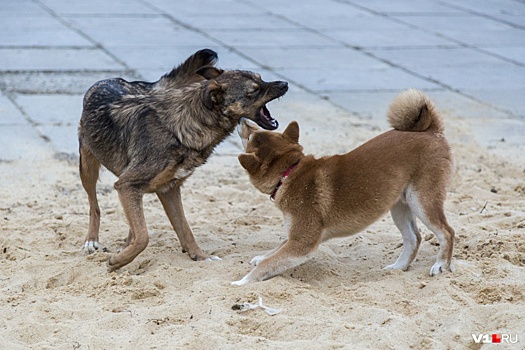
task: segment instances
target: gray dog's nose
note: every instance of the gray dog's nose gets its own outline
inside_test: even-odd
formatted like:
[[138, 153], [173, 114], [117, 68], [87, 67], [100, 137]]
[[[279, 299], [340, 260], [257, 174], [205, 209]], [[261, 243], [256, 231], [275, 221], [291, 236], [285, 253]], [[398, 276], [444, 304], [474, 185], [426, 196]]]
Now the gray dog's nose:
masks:
[[284, 81], [280, 81], [282, 82], [279, 82], [279, 88], [282, 89], [287, 89], [288, 87], [288, 83]]

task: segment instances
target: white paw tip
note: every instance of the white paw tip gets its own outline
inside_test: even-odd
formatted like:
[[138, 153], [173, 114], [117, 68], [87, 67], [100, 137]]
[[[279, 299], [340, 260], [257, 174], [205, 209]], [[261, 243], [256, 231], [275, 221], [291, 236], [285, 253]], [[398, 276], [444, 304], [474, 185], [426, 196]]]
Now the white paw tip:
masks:
[[223, 259], [217, 256], [211, 256], [205, 259], [207, 260], [204, 261], [222, 261]]
[[99, 243], [95, 241], [86, 241], [81, 249], [86, 250], [90, 253], [94, 252], [94, 251], [99, 249]]
[[437, 263], [433, 265], [430, 271], [430, 276], [436, 276], [442, 273], [442, 272], [446, 272], [448, 271], [453, 272], [454, 270], [452, 266], [445, 263]]
[[245, 284], [249, 283], [249, 280], [246, 275], [245, 277], [244, 277], [240, 280], [232, 282], [231, 281], [231, 285], [240, 286], [244, 285]]
[[251, 258], [250, 264], [256, 266], [262, 262], [265, 258], [264, 256], [257, 256], [252, 259]]
[[386, 266], [382, 269], [391, 271], [394, 270], [405, 271], [409, 268], [404, 266], [396, 264], [393, 264]]

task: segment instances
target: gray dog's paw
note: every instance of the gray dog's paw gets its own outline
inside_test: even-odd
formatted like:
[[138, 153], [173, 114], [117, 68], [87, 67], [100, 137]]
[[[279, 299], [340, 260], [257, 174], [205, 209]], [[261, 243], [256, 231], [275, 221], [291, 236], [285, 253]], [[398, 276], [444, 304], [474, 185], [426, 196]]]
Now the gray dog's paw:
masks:
[[94, 252], [99, 249], [99, 243], [96, 241], [86, 241], [83, 246], [82, 249], [82, 250], [88, 254], [90, 254]]

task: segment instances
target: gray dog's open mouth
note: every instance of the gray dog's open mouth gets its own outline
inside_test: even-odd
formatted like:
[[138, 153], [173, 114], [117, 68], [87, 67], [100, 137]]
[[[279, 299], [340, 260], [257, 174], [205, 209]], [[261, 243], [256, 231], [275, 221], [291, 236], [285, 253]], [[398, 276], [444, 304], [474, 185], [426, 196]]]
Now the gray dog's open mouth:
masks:
[[267, 105], [263, 105], [258, 112], [257, 115], [255, 122], [261, 127], [268, 130], [274, 130], [278, 128], [278, 122], [271, 116], [270, 112], [266, 106]]

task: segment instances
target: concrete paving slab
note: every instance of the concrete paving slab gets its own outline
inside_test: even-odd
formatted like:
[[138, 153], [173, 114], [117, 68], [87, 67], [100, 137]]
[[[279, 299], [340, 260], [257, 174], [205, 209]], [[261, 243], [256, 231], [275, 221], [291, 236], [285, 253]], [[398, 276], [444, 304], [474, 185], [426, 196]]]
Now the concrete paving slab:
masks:
[[232, 30], [236, 31], [243, 30], [269, 30], [296, 29], [297, 25], [278, 16], [263, 12], [258, 12], [254, 13], [246, 13], [241, 15], [233, 13], [225, 13], [217, 16], [211, 21], [209, 14], [194, 14], [183, 16], [174, 13], [174, 17], [184, 23], [194, 27], [199, 28], [205, 31], [212, 29]]
[[122, 2], [120, 1], [92, 0], [88, 1], [72, 2], [60, 0], [42, 0], [42, 3], [56, 13], [64, 16], [73, 14], [78, 15], [100, 14], [107, 15], [114, 15], [145, 14], [143, 15], [155, 14], [155, 11], [150, 8], [147, 4], [141, 2], [129, 1]]
[[212, 49], [218, 53], [219, 59], [217, 66], [229, 69], [254, 69], [259, 67], [256, 64], [232, 51], [225, 48], [219, 45], [199, 46], [175, 46], [150, 48], [136, 47], [110, 47], [111, 53], [122, 59], [128, 67], [141, 71], [159, 71], [164, 72], [154, 79], [157, 80], [162, 75], [168, 72], [174, 67], [181, 63], [191, 55], [197, 51], [206, 48]]
[[[41, 159], [52, 154], [50, 146], [44, 141], [33, 127], [29, 125], [2, 125], [0, 128], [0, 160], [4, 161], [23, 160], [27, 161]], [[0, 161], [0, 163], [0, 169], [2, 166]]]
[[384, 31], [378, 30], [362, 30], [357, 32], [350, 30], [323, 30], [323, 33], [350, 46], [369, 48], [379, 47], [390, 48], [400, 47], [407, 48], [420, 48], [440, 46], [451, 46], [457, 44], [452, 41], [438, 36], [434, 34], [414, 30], [410, 28], [399, 25], [397, 28]]
[[495, 86], [505, 86], [506, 89], [523, 89], [525, 84], [525, 80], [518, 77], [523, 77], [524, 67], [503, 63], [498, 66], [464, 67], [460, 69], [453, 67], [443, 68], [437, 67], [433, 69], [432, 67], [418, 68], [417, 72], [424, 76], [434, 79], [454, 89], [465, 90], [491, 89]]
[[117, 46], [132, 47], [175, 47], [183, 45], [199, 45], [204, 47], [216, 44], [216, 42], [202, 35], [184, 28], [163, 16], [159, 15], [153, 17], [149, 16], [143, 17], [68, 17], [67, 20], [92, 38], [97, 42], [109, 48]]
[[325, 37], [325, 36], [302, 29], [276, 31], [266, 30], [242, 30], [236, 31], [216, 30], [210, 29], [206, 32], [228, 46], [237, 47], [279, 47], [283, 48], [300, 46], [307, 47], [331, 47], [339, 45], [336, 41]]
[[499, 58], [468, 48], [433, 48], [431, 49], [397, 50], [369, 50], [372, 54], [396, 65], [437, 81], [454, 89], [478, 89], [482, 87], [503, 86], [520, 89], [525, 86], [525, 79], [515, 79], [523, 74], [525, 67], [510, 63]]
[[[525, 65], [525, 46], [511, 47], [513, 46], [495, 47], [488, 47], [480, 46], [483, 51], [487, 51], [489, 52], [513, 61], [521, 65]], [[523, 23], [525, 23], [525, 16], [523, 19]]]
[[[448, 16], [435, 16], [431, 17], [425, 16], [408, 16], [401, 18], [404, 22], [412, 24], [422, 29], [451, 38], [463, 43], [467, 43], [471, 46], [488, 45], [493, 45], [497, 46], [506, 45], [525, 45], [525, 37], [522, 30], [501, 22], [493, 20], [489, 20], [483, 17], [473, 16], [470, 15], [459, 18], [455, 18], [453, 27], [451, 24], [451, 18]], [[483, 28], [483, 30], [473, 30], [473, 28]]]
[[479, 51], [473, 48], [457, 47], [429, 47], [431, 48], [389, 49], [367, 49], [366, 51], [371, 53], [375, 56], [397, 65], [416, 70], [422, 67], [426, 68], [429, 73], [434, 68], [449, 67], [453, 67], [457, 68], [470, 67], [497, 66], [507, 62], [491, 55]]
[[90, 86], [97, 81], [112, 77], [122, 77], [127, 80], [136, 80], [140, 78], [135, 72], [124, 70], [104, 71], [32, 71], [2, 72], [0, 75], [0, 84], [5, 86], [5, 91], [15, 94], [22, 94], [26, 95], [37, 94], [65, 94], [69, 95], [80, 94], [84, 94]]
[[[387, 111], [390, 104], [400, 91], [378, 92], [356, 92], [332, 92], [326, 94], [332, 102], [348, 111], [358, 114], [362, 118], [369, 120], [375, 123], [382, 129], [389, 128], [386, 118]], [[496, 120], [508, 118], [509, 114], [491, 107], [485, 103], [481, 103], [458, 93], [449, 91], [443, 89], [441, 90], [429, 90], [425, 92], [434, 103], [436, 107], [443, 117], [452, 116], [470, 120], [483, 118], [486, 120]]]
[[[496, 107], [502, 110], [510, 112], [512, 116], [519, 119], [523, 122], [525, 122], [524, 104], [525, 104], [525, 86], [518, 87], [515, 89], [503, 88], [505, 89], [491, 88], [495, 85], [489, 85], [484, 89], [463, 89], [464, 93], [470, 96], [474, 96], [478, 99]], [[522, 135], [525, 142], [525, 134]]]
[[0, 48], [0, 71], [67, 71], [78, 70], [82, 71], [93, 70], [104, 70], [108, 71], [125, 69], [122, 65], [100, 49], [84, 48], [51, 48]]
[[390, 129], [386, 116], [387, 111], [390, 104], [398, 93], [398, 91], [375, 92], [353, 91], [351, 92], [334, 92], [326, 93], [326, 96], [335, 104], [346, 110], [356, 114], [362, 119], [367, 121], [377, 126], [379, 129], [384, 130]]
[[294, 3], [278, 0], [267, 0], [254, 3], [255, 5], [264, 10], [290, 19], [307, 27], [311, 24], [306, 20], [312, 17], [328, 19], [342, 15], [352, 16], [364, 12], [359, 6], [355, 6], [352, 2], [344, 1], [334, 1], [329, 3], [321, 1], [303, 1]]
[[2, 46], [50, 46], [54, 47], [69, 46], [92, 47], [93, 45], [90, 41], [76, 32], [68, 28], [46, 12], [40, 13], [35, 17], [35, 13], [31, 12], [27, 15], [20, 11], [19, 13], [9, 15], [9, 13], [0, 12], [0, 42]]
[[350, 69], [343, 70], [323, 69], [317, 69], [313, 75], [311, 69], [287, 69], [283, 74], [295, 83], [312, 91], [322, 92], [323, 94], [340, 90], [353, 91], [396, 90], [404, 89], [411, 87], [421, 89], [428, 89], [439, 88], [439, 86], [431, 82], [405, 72], [399, 69], [391, 67], [377, 69], [373, 68], [369, 69], [362, 69], [357, 67]]
[[354, 0], [348, 2], [362, 8], [366, 8], [376, 12], [385, 13], [389, 15], [398, 14], [412, 14], [417, 13], [440, 14], [454, 14], [463, 13], [464, 11], [459, 8], [450, 6], [441, 2], [422, 0], [414, 2], [410, 1], [398, 1], [368, 0], [364, 1]]
[[361, 51], [346, 47], [327, 47], [320, 50], [319, 48], [303, 47], [273, 48], [242, 47], [238, 49], [244, 54], [254, 59], [261, 65], [272, 69], [285, 71], [289, 68], [297, 69], [308, 68], [317, 70], [320, 66], [329, 69], [347, 69], [350, 67], [368, 69], [384, 69], [390, 66], [376, 59], [372, 58]]
[[445, 90], [440, 90], [436, 91], [428, 91], [426, 92], [433, 101], [440, 112], [445, 116], [452, 116], [461, 118], [470, 122], [471, 119], [475, 119], [482, 118], [494, 120], [504, 119], [509, 117], [508, 113], [493, 107], [489, 104], [475, 100], [469, 97], [456, 92]]
[[200, 1], [192, 2], [191, 5], [186, 0], [173, 0], [169, 1], [161, 0], [148, 0], [148, 4], [157, 8], [160, 12], [167, 13], [178, 19], [182, 19], [186, 16], [191, 15], [208, 15], [211, 21], [218, 17], [234, 14], [235, 15], [256, 14], [261, 12], [255, 5], [249, 2], [232, 0], [216, 1]]
[[38, 94], [40, 95], [18, 95], [16, 101], [35, 125], [73, 126], [77, 127], [82, 111], [82, 107], [83, 95]]
[[19, 0], [15, 1], [0, 1], [0, 10], [1, 18], [5, 19], [6, 18], [18, 16], [19, 19], [21, 15], [25, 17], [38, 17], [42, 16], [47, 15], [46, 11], [40, 6], [32, 0]]
[[484, 14], [490, 16], [506, 15], [523, 16], [525, 15], [525, 10], [522, 3], [520, 1], [508, 0], [486, 0], [482, 2], [473, 2], [469, 0], [444, 0], [443, 3], [445, 3], [451, 8], [458, 9], [475, 14]]
[[323, 15], [319, 15], [317, 11], [305, 12], [300, 16], [302, 21], [298, 22], [294, 19], [298, 16], [291, 15], [287, 16], [280, 12], [268, 9], [275, 16], [281, 16], [289, 22], [300, 28], [309, 28], [321, 32], [333, 30], [333, 31], [344, 30], [358, 32], [364, 28], [369, 30], [384, 31], [392, 29], [398, 29], [400, 24], [386, 17], [346, 6], [342, 12]]
[[513, 14], [499, 13], [495, 13], [497, 14], [492, 14], [494, 17], [506, 23], [514, 26], [518, 28], [525, 29], [525, 15], [523, 14]]
[[0, 127], [11, 125], [29, 125], [29, 123], [20, 111], [5, 95], [0, 92]]
[[78, 129], [78, 125], [69, 125], [65, 126], [63, 125], [59, 126], [53, 125], [41, 125], [36, 127], [40, 134], [44, 136], [49, 142], [54, 153], [64, 153], [70, 155], [77, 156], [79, 147], [78, 142], [78, 138], [77, 133]]

